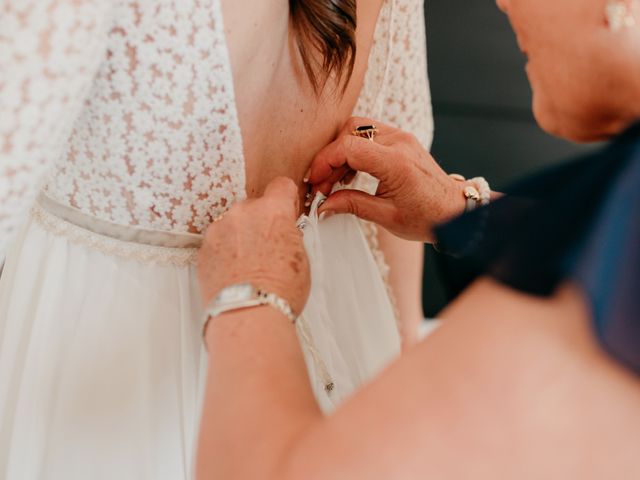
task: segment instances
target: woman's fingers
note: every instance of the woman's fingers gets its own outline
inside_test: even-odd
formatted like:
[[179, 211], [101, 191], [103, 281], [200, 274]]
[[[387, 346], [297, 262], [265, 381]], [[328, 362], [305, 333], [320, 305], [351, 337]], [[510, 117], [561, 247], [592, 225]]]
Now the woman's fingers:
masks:
[[[367, 151], [367, 147], [376, 150], [372, 145], [378, 144], [387, 146], [393, 144], [395, 135], [399, 130], [393, 127], [365, 117], [351, 117], [343, 126], [337, 136], [336, 140], [322, 150], [313, 161], [306, 179], [312, 186], [329, 182], [331, 185], [337, 181], [341, 180], [342, 176], [333, 174], [335, 170], [340, 170], [343, 175], [352, 170], [359, 170], [351, 164], [358, 161], [357, 157], [350, 163], [348, 153], [356, 153], [360, 150]], [[369, 125], [376, 126], [377, 132], [373, 141], [353, 135], [355, 128]], [[324, 191], [321, 187], [315, 190]]]
[[334, 171], [342, 169], [343, 176], [349, 170], [364, 171], [378, 178], [384, 177], [388, 168], [384, 161], [387, 156], [387, 147], [369, 140], [351, 135], [338, 137], [339, 138], [321, 150], [313, 160], [309, 173], [308, 182], [313, 185], [321, 184], [335, 178]]
[[346, 165], [345, 165], [332, 171], [329, 177], [324, 180], [323, 182], [313, 186], [311, 190], [312, 197], [319, 191], [326, 196], [330, 194], [333, 187], [337, 182], [344, 181], [350, 177], [353, 170]]
[[357, 216], [362, 219], [374, 222], [384, 226], [392, 223], [395, 213], [395, 208], [391, 202], [385, 199], [373, 196], [361, 191], [353, 190], [341, 190], [330, 195], [327, 199], [320, 207], [318, 211], [320, 215], [324, 214], [324, 218], [334, 214], [352, 214]]
[[293, 180], [287, 177], [275, 177], [267, 186], [264, 192], [263, 199], [278, 205], [278, 208], [294, 221], [298, 217], [300, 199], [297, 185]]

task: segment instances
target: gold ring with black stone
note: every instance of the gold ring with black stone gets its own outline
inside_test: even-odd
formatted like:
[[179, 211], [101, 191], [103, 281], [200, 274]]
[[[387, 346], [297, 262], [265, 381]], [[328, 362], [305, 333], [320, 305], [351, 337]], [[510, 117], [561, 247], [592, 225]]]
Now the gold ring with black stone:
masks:
[[357, 127], [352, 131], [352, 135], [367, 139], [373, 141], [378, 132], [377, 126], [373, 125], [366, 125]]

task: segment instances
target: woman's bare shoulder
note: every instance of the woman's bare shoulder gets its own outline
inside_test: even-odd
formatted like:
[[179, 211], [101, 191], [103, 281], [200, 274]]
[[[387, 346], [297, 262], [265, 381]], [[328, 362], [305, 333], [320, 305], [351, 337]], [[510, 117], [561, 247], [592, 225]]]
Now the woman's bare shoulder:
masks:
[[[398, 361], [321, 425], [308, 439], [311, 447], [326, 438], [340, 439], [323, 446], [325, 454], [338, 457], [341, 470], [365, 478], [384, 478], [385, 472], [401, 473], [401, 478], [488, 478], [635, 478], [640, 472], [635, 446], [640, 442], [640, 383], [638, 379], [609, 359], [596, 342], [590, 328], [589, 310], [579, 290], [564, 284], [552, 298], [531, 297], [488, 279], [481, 279], [443, 313], [443, 325]], [[314, 456], [303, 455], [307, 462], [312, 466]]]
[[[516, 290], [490, 278], [483, 278], [477, 281], [441, 314], [450, 336], [454, 334], [469, 352], [479, 358], [486, 358], [488, 370], [508, 369], [502, 373], [515, 375], [519, 372], [528, 372], [539, 375], [547, 368], [558, 373], [563, 372], [575, 379], [588, 383], [604, 380], [640, 387], [640, 380], [610, 357], [601, 346], [595, 333], [589, 301], [580, 288], [569, 282], [562, 283], [553, 295], [546, 297], [532, 295]], [[503, 366], [484, 349], [483, 345], [492, 345], [493, 352], [500, 352], [510, 363]], [[426, 341], [421, 348], [428, 350], [430, 345]]]
[[[426, 377], [435, 377], [429, 370], [442, 369], [449, 380], [442, 380], [442, 372], [435, 374], [437, 385], [428, 395], [451, 386], [451, 381], [459, 382], [457, 387], [444, 393], [449, 399], [438, 403], [442, 412], [457, 410], [453, 418], [464, 419], [469, 428], [452, 439], [457, 442], [471, 441], [471, 445], [490, 447], [483, 453], [498, 455], [496, 466], [501, 463], [517, 477], [548, 478], [553, 477], [576, 478], [625, 478], [632, 469], [638, 474], [640, 469], [633, 450], [640, 440], [640, 381], [635, 375], [610, 358], [597, 341], [592, 324], [590, 306], [580, 289], [569, 283], [562, 284], [551, 297], [538, 297], [521, 292], [485, 277], [474, 284], [442, 314], [444, 326], [418, 348], [414, 369], [420, 369]], [[583, 461], [595, 447], [601, 460]], [[474, 461], [481, 465], [487, 460], [478, 455]], [[439, 424], [445, 433], [448, 425]], [[510, 459], [506, 451], [511, 451], [514, 456]]]

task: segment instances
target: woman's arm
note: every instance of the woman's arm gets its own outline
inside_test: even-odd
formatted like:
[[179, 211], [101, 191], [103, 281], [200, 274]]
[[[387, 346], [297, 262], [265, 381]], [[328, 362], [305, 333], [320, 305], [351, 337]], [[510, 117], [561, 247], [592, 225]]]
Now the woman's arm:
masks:
[[329, 417], [323, 418], [314, 403], [293, 330], [282, 315], [264, 307], [228, 316], [213, 323], [206, 340], [210, 351], [210, 382], [207, 392], [199, 458], [199, 478], [331, 479], [446, 478], [636, 478], [640, 473], [636, 455], [640, 437], [640, 386], [637, 379], [608, 360], [595, 343], [589, 328], [587, 311], [579, 293], [567, 285], [551, 300], [528, 297], [486, 279], [477, 283], [445, 313], [447, 322]]
[[[290, 450], [290, 442], [313, 422], [322, 418], [311, 389], [306, 369], [294, 326], [286, 316], [269, 305], [225, 313], [209, 320], [206, 329], [206, 343], [210, 353], [207, 385], [197, 461], [198, 478], [278, 478], [275, 472]], [[262, 198], [237, 203], [217, 222], [208, 229], [199, 257], [198, 274], [203, 300], [206, 304], [224, 288], [236, 284], [248, 284], [286, 300], [293, 312], [301, 313], [308, 297], [310, 286], [310, 273], [301, 233], [294, 224], [298, 213], [298, 193], [296, 185], [289, 179], [278, 178], [268, 185]]]
[[488, 280], [481, 280], [445, 313], [447, 322], [429, 338], [401, 359], [328, 419], [311, 427], [291, 457], [286, 478], [363, 478], [372, 479], [403, 478], [491, 479], [500, 478], [636, 478], [640, 471], [635, 452], [640, 440], [640, 385], [638, 379], [609, 360], [595, 344], [580, 293], [566, 285], [550, 300], [529, 297]]
[[24, 215], [36, 196], [42, 181], [49, 168], [60, 156], [62, 147], [104, 53], [111, 2], [94, 0], [43, 0], [18, 2], [7, 0], [0, 2], [0, 259], [5, 251], [11, 235], [23, 220]]
[[211, 320], [207, 330], [206, 343], [210, 353], [205, 403], [201, 424], [197, 463], [198, 479], [281, 479], [280, 472], [299, 438], [307, 434], [309, 428], [323, 419], [312, 392], [306, 368], [294, 327], [286, 317], [272, 308], [267, 306], [224, 314]]
[[378, 227], [377, 231], [380, 249], [389, 268], [388, 277], [389, 284], [399, 318], [399, 327], [404, 351], [418, 341], [419, 327], [424, 318], [422, 302], [423, 269], [424, 259], [424, 244], [401, 239], [391, 234], [383, 228]]

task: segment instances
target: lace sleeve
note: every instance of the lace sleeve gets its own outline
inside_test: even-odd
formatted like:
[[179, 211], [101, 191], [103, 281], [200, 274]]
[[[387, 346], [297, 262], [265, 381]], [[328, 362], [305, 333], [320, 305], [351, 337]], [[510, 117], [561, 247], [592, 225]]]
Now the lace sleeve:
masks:
[[11, 235], [23, 220], [23, 216], [33, 201], [48, 169], [60, 155], [63, 143], [82, 104], [94, 75], [100, 63], [106, 43], [107, 14], [112, 2], [101, 0], [40, 0], [22, 1], [0, 0], [0, 259], [6, 250]]
[[389, 61], [386, 74], [381, 120], [414, 134], [426, 148], [430, 148], [433, 136], [433, 125], [430, 90], [427, 73], [427, 62], [424, 0], [395, 0], [396, 4], [392, 13]]
[[380, 15], [364, 88], [354, 113], [358, 115], [369, 116], [412, 133], [418, 138], [425, 148], [429, 149], [433, 138], [433, 123], [430, 91], [427, 73], [427, 61], [424, 4], [423, 0], [386, 0]]

